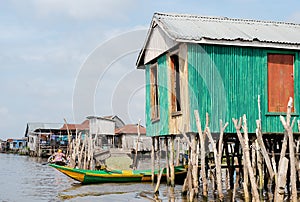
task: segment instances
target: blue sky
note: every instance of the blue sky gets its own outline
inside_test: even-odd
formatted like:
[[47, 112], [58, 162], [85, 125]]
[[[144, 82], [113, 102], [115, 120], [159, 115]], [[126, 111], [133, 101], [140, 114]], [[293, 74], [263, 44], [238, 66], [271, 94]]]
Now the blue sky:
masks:
[[[300, 23], [300, 2], [295, 0], [280, 1], [276, 0], [212, 0], [208, 1], [190, 0], [146, 0], [142, 1], [134, 0], [40, 0], [1, 0], [0, 5], [0, 90], [1, 94], [0, 107], [0, 139], [24, 137], [26, 122], [37, 122], [58, 123], [63, 122], [64, 117], [70, 123], [83, 121], [87, 115], [106, 115], [117, 114], [128, 123], [137, 123], [139, 119], [144, 120], [144, 71], [134, 69], [138, 51], [142, 46], [144, 38], [144, 34], [147, 30], [154, 12], [162, 12], [183, 13], [203, 15], [291, 22]], [[88, 65], [95, 65], [91, 69]], [[124, 35], [126, 40], [122, 41]]]

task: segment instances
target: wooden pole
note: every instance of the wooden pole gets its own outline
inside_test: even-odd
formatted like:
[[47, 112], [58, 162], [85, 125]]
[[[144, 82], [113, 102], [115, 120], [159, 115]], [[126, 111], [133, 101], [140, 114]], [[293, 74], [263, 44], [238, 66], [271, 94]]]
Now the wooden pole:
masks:
[[71, 137], [68, 126], [66, 119], [64, 117], [64, 121], [66, 125], [68, 137], [68, 147], [66, 156], [70, 155], [72, 152], [70, 145], [71, 143]]
[[180, 156], [180, 137], [178, 137], [176, 138], [177, 142], [177, 146], [176, 159], [176, 166], [179, 166], [180, 162], [179, 160]]
[[154, 183], [155, 173], [154, 175], [155, 167], [155, 137], [150, 138], [152, 139], [152, 143], [151, 156], [151, 177], [152, 183]]
[[137, 161], [138, 149], [140, 138], [140, 121], [142, 120], [139, 120], [137, 126], [137, 131], [138, 135], [136, 144], [135, 155], [133, 165], [133, 166], [134, 171], [137, 167]]
[[288, 167], [288, 162], [289, 162], [287, 158], [285, 157], [284, 156], [281, 160], [281, 165], [277, 168], [279, 169], [278, 172], [277, 182], [276, 185], [274, 197], [274, 202], [282, 202], [284, 198], [285, 189], [286, 185], [286, 178]]
[[198, 193], [198, 172], [197, 157], [198, 159], [197, 152], [197, 145], [196, 134], [191, 134], [191, 147], [192, 145], [191, 149], [191, 153], [190, 157], [191, 157], [192, 170], [193, 186], [194, 192], [196, 196]]
[[170, 139], [170, 172], [171, 176], [169, 177], [171, 177], [170, 181], [171, 183], [171, 187], [175, 187], [175, 175], [174, 160], [174, 154], [175, 156], [174, 147], [174, 139], [175, 139], [173, 135], [172, 135]]
[[293, 133], [292, 129], [295, 121], [295, 117], [292, 123], [291, 125], [290, 123], [291, 115], [291, 111], [293, 104], [293, 99], [290, 97], [287, 108], [287, 111], [286, 122], [282, 116], [280, 116], [280, 119], [288, 135], [289, 148], [290, 162], [290, 173], [291, 185], [292, 197], [292, 201], [295, 202], [297, 201], [297, 195], [296, 178], [296, 174], [295, 155], [295, 147], [294, 142]]
[[157, 194], [159, 193], [159, 189], [162, 176], [164, 169], [163, 167], [158, 174], [156, 187], [155, 188], [154, 193]]
[[257, 127], [256, 132], [257, 140], [263, 156], [266, 163], [267, 168], [271, 179], [275, 176], [272, 166], [270, 158], [264, 144], [262, 137], [261, 127], [261, 123], [260, 120], [257, 120], [256, 123]]
[[165, 137], [165, 143], [166, 159], [166, 167], [167, 181], [167, 185], [170, 185], [170, 172], [169, 157], [169, 153], [168, 146], [169, 148], [168, 143], [168, 139], [169, 138]]
[[263, 193], [264, 181], [263, 170], [263, 166], [262, 153], [261, 155], [259, 145], [257, 140], [256, 139], [255, 144], [257, 149], [257, 153], [256, 155], [257, 159], [257, 163], [258, 177], [258, 185], [260, 186], [258, 186], [260, 193], [261, 197]]
[[[158, 168], [156, 169], [160, 170], [161, 168], [161, 164], [160, 166], [161, 160], [161, 151], [160, 140], [159, 136], [156, 136], [156, 145], [157, 149], [156, 147], [157, 154], [156, 152], [157, 166]], [[159, 176], [159, 173], [157, 173], [157, 180]]]
[[[244, 115], [243, 118], [243, 127], [241, 124], [241, 118], [239, 124], [238, 124], [237, 120], [233, 119], [234, 124], [237, 132], [237, 134], [242, 146], [244, 155], [244, 165], [247, 169], [251, 184], [253, 200], [258, 202], [259, 200], [259, 194], [257, 188], [257, 186], [251, 165], [251, 163], [249, 151], [249, 147], [248, 132], [246, 115]], [[241, 125], [242, 126], [244, 133], [244, 137], [243, 139], [240, 129], [241, 129]]]
[[[206, 197], [207, 197], [208, 192], [207, 191], [207, 180], [205, 168], [205, 158], [206, 154], [205, 149], [205, 140], [206, 128], [204, 132], [202, 132], [201, 122], [199, 116], [198, 110], [195, 110], [194, 113], [196, 121], [196, 123], [198, 131], [200, 143], [200, 147], [201, 161], [200, 160], [201, 168], [201, 174], [203, 190], [203, 196]], [[208, 125], [208, 120], [207, 118], [206, 124]]]
[[[213, 151], [214, 155], [215, 166], [216, 170], [216, 175], [217, 187], [219, 198], [222, 202], [224, 196], [222, 190], [221, 165], [221, 158], [218, 156], [220, 156], [217, 150], [216, 143], [214, 141], [209, 128], [207, 130], [207, 135], [212, 146]], [[223, 140], [223, 132], [220, 133], [220, 140]], [[219, 140], [219, 149], [222, 148], [222, 144]], [[223, 127], [221, 125], [221, 131]], [[222, 151], [222, 149], [221, 149], [220, 154]], [[222, 125], [222, 122], [221, 123]]]

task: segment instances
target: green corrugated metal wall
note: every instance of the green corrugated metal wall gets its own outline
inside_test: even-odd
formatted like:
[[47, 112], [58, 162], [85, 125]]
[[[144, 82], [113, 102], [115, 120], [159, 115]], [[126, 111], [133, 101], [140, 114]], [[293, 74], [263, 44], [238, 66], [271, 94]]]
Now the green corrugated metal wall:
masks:
[[[248, 121], [248, 128], [250, 132], [255, 132], [256, 124], [255, 120], [258, 119], [258, 106], [257, 99], [259, 94], [261, 98], [262, 126], [264, 132], [282, 132], [283, 128], [280, 122], [278, 114], [267, 114], [267, 54], [272, 52], [283, 53], [292, 53], [289, 51], [280, 51], [268, 50], [261, 48], [239, 47], [211, 45], [188, 44], [188, 67], [190, 110], [190, 125], [193, 132], [197, 132], [194, 116], [194, 110], [198, 108], [202, 124], [203, 126], [205, 122], [205, 113], [208, 112], [210, 116], [210, 128], [212, 132], [219, 132], [219, 120], [221, 119], [225, 122], [229, 122], [229, 126], [225, 132], [236, 132], [232, 122], [232, 118], [238, 118], [246, 114]], [[300, 79], [298, 70], [299, 66], [299, 53], [291, 52], [295, 54], [295, 63], [294, 67], [295, 71], [294, 77], [295, 81], [295, 113], [299, 108], [299, 83]]]
[[[194, 110], [198, 109], [203, 127], [205, 123], [205, 113], [208, 112], [210, 116], [210, 128], [212, 132], [219, 132], [219, 119], [230, 123], [225, 132], [232, 133], [236, 133], [232, 122], [232, 118], [238, 118], [246, 114], [248, 121], [248, 128], [250, 132], [255, 132], [256, 124], [256, 119], [258, 119], [258, 106], [257, 99], [259, 94], [261, 99], [262, 125], [263, 132], [282, 132], [283, 128], [279, 118], [280, 114], [270, 113], [267, 112], [267, 53], [280, 53], [295, 54], [294, 76], [295, 84], [295, 114], [299, 115], [299, 99], [300, 95], [299, 86], [300, 77], [299, 72], [300, 63], [299, 58], [299, 52], [296, 52], [258, 48], [211, 45], [188, 44], [188, 71], [190, 114], [190, 132], [197, 132], [194, 116]], [[169, 135], [169, 100], [168, 87], [169, 75], [167, 65], [167, 57], [164, 55], [158, 58], [158, 77], [159, 93], [160, 117], [159, 121], [151, 122], [150, 99], [150, 76], [149, 65], [146, 66], [146, 118], [147, 136]], [[298, 131], [295, 126], [293, 131]]]
[[169, 114], [168, 83], [169, 77], [167, 65], [167, 60], [166, 55], [164, 55], [157, 60], [158, 66], [158, 81], [159, 91], [158, 89], [159, 97], [159, 106], [160, 104], [159, 110], [160, 108], [159, 117], [159, 121], [152, 122], [151, 118], [150, 93], [150, 67], [148, 64], [146, 67], [146, 120], [147, 136], [168, 135], [169, 133]]

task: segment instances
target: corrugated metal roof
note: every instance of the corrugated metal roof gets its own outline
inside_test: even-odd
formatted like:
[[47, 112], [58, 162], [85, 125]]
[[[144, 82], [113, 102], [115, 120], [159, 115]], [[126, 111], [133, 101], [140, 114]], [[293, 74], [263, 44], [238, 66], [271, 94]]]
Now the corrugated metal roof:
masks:
[[236, 19], [224, 17], [211, 17], [183, 14], [173, 14], [155, 13], [153, 18], [173, 40], [182, 41], [191, 41], [196, 42], [204, 39], [219, 40], [225, 40], [232, 41], [236, 40], [245, 41], [256, 41], [273, 43], [296, 44], [300, 44], [300, 25], [298, 24], [281, 22], [264, 21], [254, 20]]
[[[115, 134], [138, 134], [138, 129], [137, 124], [130, 124], [126, 125], [122, 127], [115, 130]], [[146, 128], [140, 125], [140, 134], [146, 134]]]
[[[300, 50], [300, 24], [282, 22], [266, 21], [228, 18], [226, 17], [212, 17], [184, 14], [155, 13], [152, 20], [150, 28], [148, 32], [146, 40], [142, 49], [139, 54], [136, 64], [138, 68], [144, 68], [143, 66], [148, 62], [154, 59], [151, 50], [159, 49], [160, 51], [158, 55], [169, 50], [161, 50], [162, 46], [156, 47], [155, 42], [158, 41], [151, 42], [150, 40], [157, 26], [162, 30], [167, 37], [176, 42], [183, 42], [205, 44], [214, 44], [240, 46], [257, 47], [264, 47], [285, 49]], [[144, 55], [149, 53], [148, 57]]]

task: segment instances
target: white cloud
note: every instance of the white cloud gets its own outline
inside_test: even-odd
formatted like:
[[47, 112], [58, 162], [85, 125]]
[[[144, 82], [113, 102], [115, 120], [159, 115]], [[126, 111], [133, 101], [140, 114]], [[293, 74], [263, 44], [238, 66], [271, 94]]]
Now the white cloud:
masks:
[[45, 16], [49, 16], [57, 14], [60, 15], [60, 14], [68, 16], [72, 18], [79, 19], [89, 19], [98, 18], [104, 19], [108, 17], [114, 18], [115, 17], [124, 17], [123, 13], [133, 7], [135, 0], [104, 0], [98, 1], [100, 0], [62, 0], [64, 1], [58, 0], [32, 0], [33, 5], [37, 10], [40, 15]]

